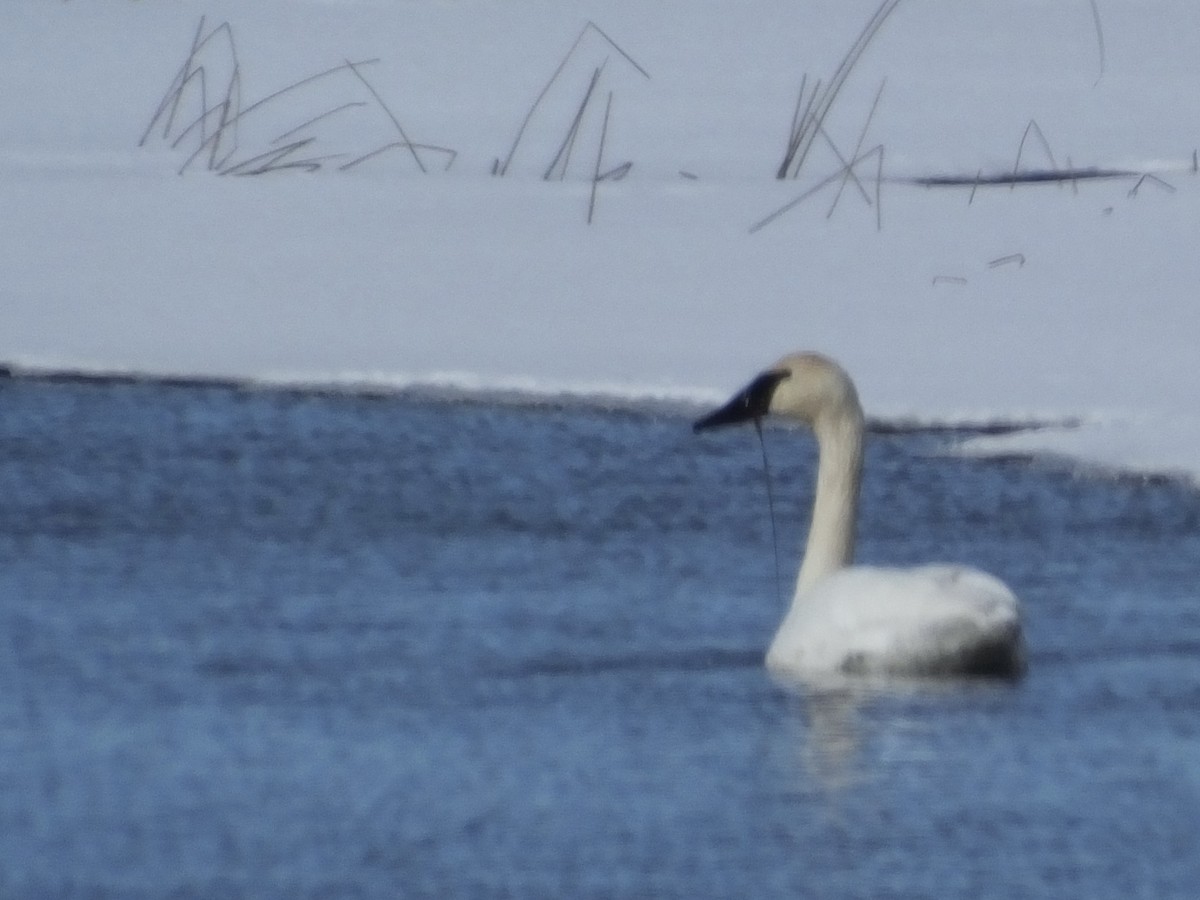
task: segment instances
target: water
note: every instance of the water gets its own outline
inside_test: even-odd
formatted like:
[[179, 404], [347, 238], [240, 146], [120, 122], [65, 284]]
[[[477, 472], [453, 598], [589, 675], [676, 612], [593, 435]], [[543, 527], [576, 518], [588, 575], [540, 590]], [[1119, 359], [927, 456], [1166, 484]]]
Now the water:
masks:
[[[752, 430], [693, 437], [685, 415], [666, 411], [237, 390], [220, 386], [0, 380], [0, 895], [6, 898], [609, 897], [1194, 897], [1200, 871], [1200, 495], [1172, 481], [1083, 477], [1025, 460], [983, 461], [950, 457], [946, 434], [874, 435], [868, 453], [859, 557], [876, 562], [969, 561], [1002, 575], [1025, 600], [1031, 671], [1021, 683], [830, 692], [788, 690], [770, 681], [759, 661], [779, 617], [761, 465]], [[796, 432], [769, 431], [785, 578], [791, 580], [808, 500], [812, 447]]]

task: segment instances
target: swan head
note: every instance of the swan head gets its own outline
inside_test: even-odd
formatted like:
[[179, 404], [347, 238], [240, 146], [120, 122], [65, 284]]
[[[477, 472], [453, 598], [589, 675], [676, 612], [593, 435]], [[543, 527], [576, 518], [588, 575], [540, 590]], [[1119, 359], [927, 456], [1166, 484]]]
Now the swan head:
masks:
[[777, 415], [799, 421], [819, 431], [826, 422], [850, 420], [861, 423], [862, 412], [854, 385], [845, 371], [833, 360], [816, 353], [807, 352], [789, 354], [764, 371], [720, 408], [696, 421], [693, 427], [698, 432], [717, 427], [759, 420], [767, 415]]

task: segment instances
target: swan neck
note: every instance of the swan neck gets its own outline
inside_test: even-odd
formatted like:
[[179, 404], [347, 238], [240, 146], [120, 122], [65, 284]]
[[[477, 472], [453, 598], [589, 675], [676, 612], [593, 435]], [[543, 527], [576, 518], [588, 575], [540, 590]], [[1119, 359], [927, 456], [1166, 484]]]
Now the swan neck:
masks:
[[862, 412], [856, 409], [834, 417], [818, 420], [814, 425], [819, 454], [815, 494], [808, 538], [797, 582], [796, 598], [825, 576], [852, 563], [855, 544], [857, 509], [861, 481], [864, 427]]

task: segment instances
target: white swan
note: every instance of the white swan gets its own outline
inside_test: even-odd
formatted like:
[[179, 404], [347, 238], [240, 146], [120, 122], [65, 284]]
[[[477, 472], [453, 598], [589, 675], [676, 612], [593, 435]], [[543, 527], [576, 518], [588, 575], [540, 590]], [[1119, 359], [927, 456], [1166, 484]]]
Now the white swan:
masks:
[[1023, 672], [1024, 660], [1018, 600], [1002, 582], [979, 570], [955, 565], [931, 565], [908, 569], [852, 566], [863, 453], [864, 417], [853, 382], [838, 364], [817, 354], [799, 353], [784, 357], [719, 409], [694, 423], [694, 431], [759, 419], [769, 413], [795, 418], [811, 427], [818, 442], [819, 458], [810, 529], [792, 603], [767, 652], [767, 667], [778, 675], [802, 678], [824, 674], [930, 676], [987, 675], [1012, 677]]

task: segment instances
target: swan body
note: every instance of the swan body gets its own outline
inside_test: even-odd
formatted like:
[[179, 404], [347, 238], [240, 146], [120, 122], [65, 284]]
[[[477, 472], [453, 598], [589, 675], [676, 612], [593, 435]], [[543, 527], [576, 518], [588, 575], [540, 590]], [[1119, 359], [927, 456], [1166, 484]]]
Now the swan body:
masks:
[[767, 652], [767, 667], [779, 676], [804, 678], [823, 674], [901, 676], [1019, 675], [1025, 666], [1018, 600], [996, 577], [966, 566], [938, 564], [909, 568], [853, 566], [856, 519], [861, 476], [865, 421], [852, 380], [835, 362], [815, 353], [798, 353], [782, 358], [722, 407], [694, 424], [697, 431], [759, 419], [769, 414], [791, 417], [811, 427], [818, 441], [819, 458], [811, 524], [792, 603]]

